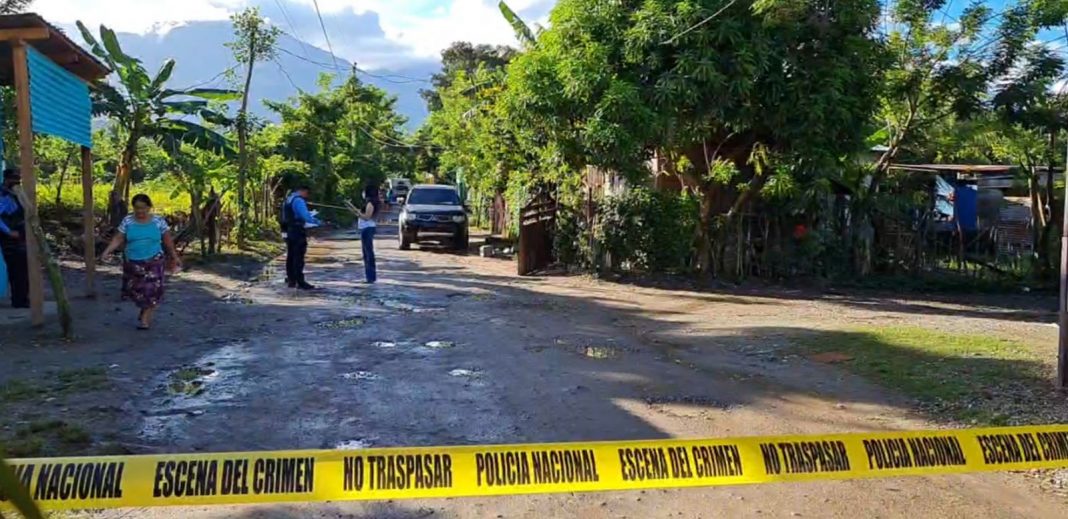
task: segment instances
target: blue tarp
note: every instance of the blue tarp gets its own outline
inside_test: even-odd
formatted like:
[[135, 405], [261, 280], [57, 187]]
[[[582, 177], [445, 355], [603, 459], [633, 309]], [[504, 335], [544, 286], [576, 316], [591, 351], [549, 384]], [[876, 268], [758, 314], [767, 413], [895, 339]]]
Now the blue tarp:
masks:
[[88, 86], [84, 81], [64, 69], [31, 47], [28, 47], [28, 65], [30, 78], [30, 95], [33, 129], [36, 133], [55, 136], [76, 144], [88, 147], [92, 147], [91, 132], [91, 113], [92, 107]]
[[978, 192], [976, 186], [964, 185], [956, 188], [955, 195], [955, 204], [956, 218], [959, 223], [961, 229], [965, 231], [974, 231], [978, 230]]
[[955, 214], [952, 200], [955, 188], [940, 176], [935, 176], [936, 183], [935, 190], [936, 197], [935, 204], [936, 211], [950, 220]]

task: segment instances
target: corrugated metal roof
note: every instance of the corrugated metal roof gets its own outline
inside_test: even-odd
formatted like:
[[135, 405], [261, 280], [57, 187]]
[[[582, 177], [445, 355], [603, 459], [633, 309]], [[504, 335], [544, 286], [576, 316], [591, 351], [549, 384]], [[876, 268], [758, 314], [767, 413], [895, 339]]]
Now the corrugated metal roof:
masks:
[[[105, 77], [111, 72], [109, 68], [90, 53], [86, 51], [67, 36], [63, 31], [47, 22], [44, 18], [34, 13], [11, 15], [0, 15], [0, 29], [45, 28], [50, 31], [49, 39], [31, 41], [27, 43], [60, 66], [85, 81], [90, 83]], [[0, 84], [11, 85], [13, 81], [13, 69], [9, 44], [3, 41], [0, 45]]]
[[1010, 173], [1015, 170], [1018, 166], [1006, 165], [977, 165], [955, 164], [894, 164], [889, 167], [894, 170], [928, 173], [941, 173], [948, 172], [978, 174], [1003, 174]]

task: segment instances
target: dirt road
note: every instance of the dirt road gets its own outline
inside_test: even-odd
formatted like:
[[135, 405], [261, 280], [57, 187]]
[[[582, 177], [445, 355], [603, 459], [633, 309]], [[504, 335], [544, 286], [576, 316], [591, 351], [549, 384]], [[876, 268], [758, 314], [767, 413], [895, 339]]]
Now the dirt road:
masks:
[[[831, 297], [812, 300], [802, 293], [712, 294], [604, 283], [580, 277], [516, 278], [512, 262], [422, 250], [399, 252], [388, 230], [379, 238], [380, 285], [363, 286], [358, 243], [352, 234], [312, 243], [308, 277], [323, 289], [309, 294], [289, 291], [277, 277], [246, 281], [247, 272], [185, 273], [173, 287], [157, 328], [141, 335], [132, 331], [132, 310], [114, 302], [115, 280], [107, 281], [108, 300], [79, 306], [78, 324], [84, 339], [74, 344], [0, 328], [5, 359], [0, 380], [47, 378], [58, 370], [93, 369], [106, 372], [107, 384], [20, 409], [22, 420], [63, 415], [90, 432], [89, 452], [172, 452], [409, 446], [697, 437], [880, 430], [931, 427], [906, 401], [832, 367], [787, 354], [791, 333], [838, 330], [852, 323], [892, 320], [948, 329], [959, 327], [1050, 342], [1056, 331], [1041, 305], [1012, 311], [940, 302]], [[205, 509], [108, 511], [91, 517], [592, 517], [1065, 517], [1068, 503], [1019, 475], [993, 475], [782, 485], [693, 490], [384, 503], [229, 507]]]

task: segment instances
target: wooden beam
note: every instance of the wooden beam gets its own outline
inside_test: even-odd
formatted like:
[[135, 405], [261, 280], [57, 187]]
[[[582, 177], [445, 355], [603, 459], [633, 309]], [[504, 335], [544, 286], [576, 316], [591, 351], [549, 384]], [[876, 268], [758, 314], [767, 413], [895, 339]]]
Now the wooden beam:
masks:
[[91, 298], [96, 297], [95, 279], [96, 265], [95, 240], [95, 225], [93, 195], [92, 162], [92, 151], [89, 147], [81, 146], [81, 160], [83, 201], [84, 253], [86, 268], [86, 297]]
[[[31, 212], [36, 211], [36, 173], [34, 167], [34, 137], [32, 125], [27, 49], [24, 42], [18, 41], [11, 44], [13, 66], [15, 78], [16, 103], [20, 149], [20, 170], [24, 189], [32, 207], [25, 209]], [[36, 238], [32, 232], [26, 234], [30, 300], [31, 308], [31, 322], [35, 327], [44, 325], [43, 298], [43, 283], [40, 258]], [[27, 218], [28, 222], [34, 215], [31, 215]]]
[[0, 41], [19, 41], [46, 40], [51, 37], [51, 31], [47, 28], [37, 27], [35, 28], [26, 28], [0, 29]]

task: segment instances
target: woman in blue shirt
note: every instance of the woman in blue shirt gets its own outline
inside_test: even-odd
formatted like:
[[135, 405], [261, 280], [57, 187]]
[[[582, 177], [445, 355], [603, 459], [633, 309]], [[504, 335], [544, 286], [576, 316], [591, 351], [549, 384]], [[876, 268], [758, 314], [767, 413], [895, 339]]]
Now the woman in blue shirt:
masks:
[[123, 246], [125, 258], [123, 266], [122, 299], [133, 301], [140, 309], [138, 329], [143, 330], [149, 329], [154, 314], [163, 298], [165, 269], [179, 269], [181, 264], [165, 219], [152, 214], [152, 203], [148, 195], [140, 194], [133, 198], [132, 202], [134, 213], [126, 217], [120, 225], [117, 234], [103, 254], [106, 258]]

